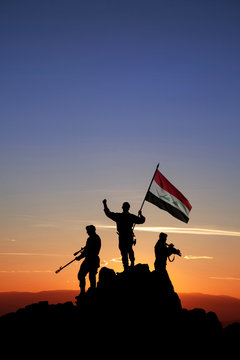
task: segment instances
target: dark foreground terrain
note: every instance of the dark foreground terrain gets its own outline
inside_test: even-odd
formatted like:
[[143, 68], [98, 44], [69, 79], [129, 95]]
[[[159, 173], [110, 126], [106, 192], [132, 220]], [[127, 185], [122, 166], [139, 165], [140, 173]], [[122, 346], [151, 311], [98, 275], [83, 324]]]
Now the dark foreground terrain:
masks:
[[240, 323], [231, 324], [224, 328], [214, 312], [207, 312], [203, 309], [186, 310], [182, 308], [180, 299], [175, 292], [169, 279], [163, 277], [158, 273], [149, 271], [148, 265], [139, 264], [127, 272], [116, 274], [113, 270], [106, 268], [100, 269], [98, 287], [79, 297], [78, 304], [68, 303], [50, 305], [45, 301], [26, 306], [16, 312], [5, 315], [0, 318], [1, 336], [3, 346], [8, 347], [8, 354], [14, 351], [21, 355], [30, 349], [34, 349], [32, 358], [39, 357], [41, 352], [45, 354], [63, 355], [63, 351], [68, 351], [68, 355], [73, 354], [79, 357], [88, 355], [114, 357], [134, 357], [146, 355], [157, 357], [176, 354], [187, 357], [190, 353], [197, 355], [204, 354], [219, 356], [225, 354], [231, 359], [237, 351], [240, 338]]

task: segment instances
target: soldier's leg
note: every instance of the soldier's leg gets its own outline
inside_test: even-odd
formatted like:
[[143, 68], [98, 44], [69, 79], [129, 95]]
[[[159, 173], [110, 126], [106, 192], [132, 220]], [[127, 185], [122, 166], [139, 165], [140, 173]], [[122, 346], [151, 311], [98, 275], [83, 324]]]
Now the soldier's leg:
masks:
[[129, 252], [129, 258], [131, 263], [131, 267], [134, 267], [135, 258], [134, 253], [132, 246], [130, 246], [129, 249], [128, 254]]
[[128, 268], [128, 252], [126, 248], [122, 247], [121, 246], [120, 250], [122, 258], [122, 262], [123, 264], [124, 270], [127, 270]]
[[82, 263], [78, 274], [79, 284], [81, 291], [81, 293], [85, 293], [85, 285], [86, 283], [85, 278], [88, 272], [88, 270], [87, 265], [85, 261], [82, 262], [84, 263]]
[[92, 288], [96, 288], [96, 279], [97, 269], [92, 269], [89, 271], [89, 275], [90, 287]]

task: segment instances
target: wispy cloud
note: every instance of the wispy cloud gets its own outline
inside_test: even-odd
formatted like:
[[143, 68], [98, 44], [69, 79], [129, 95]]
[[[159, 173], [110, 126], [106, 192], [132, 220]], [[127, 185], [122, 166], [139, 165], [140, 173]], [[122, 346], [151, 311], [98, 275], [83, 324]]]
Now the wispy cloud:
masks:
[[154, 232], [158, 232], [156, 233], [163, 232], [171, 233], [184, 234], [207, 235], [230, 236], [240, 237], [240, 232], [236, 231], [219, 230], [215, 229], [189, 228], [168, 227], [137, 227], [134, 229], [139, 231]]
[[[158, 233], [163, 232], [169, 233], [184, 234], [206, 235], [229, 236], [240, 237], [240, 231], [235, 231], [221, 230], [215, 229], [195, 228], [190, 228], [170, 227], [145, 227], [141, 226], [141, 227], [136, 226], [134, 230], [141, 231]], [[116, 227], [112, 225], [98, 225], [99, 228], [111, 229], [115, 229]]]
[[109, 261], [116, 262], [120, 262], [121, 263], [122, 262], [122, 258], [120, 258], [122, 257], [114, 258]]
[[214, 258], [210, 256], [199, 256], [187, 255], [183, 257], [185, 258], [183, 259], [192, 260], [197, 260], [201, 259], [210, 260]]
[[122, 258], [120, 257], [116, 258], [114, 258], [107, 260], [103, 260], [103, 263], [99, 264], [101, 265], [101, 267], [107, 266], [109, 263], [110, 262], [120, 263], [122, 262]]
[[100, 263], [100, 267], [104, 267], [108, 265], [109, 263], [109, 259], [108, 261], [104, 260], [102, 260], [104, 261]]
[[8, 241], [11, 242], [15, 242], [18, 241], [14, 238], [9, 238]]

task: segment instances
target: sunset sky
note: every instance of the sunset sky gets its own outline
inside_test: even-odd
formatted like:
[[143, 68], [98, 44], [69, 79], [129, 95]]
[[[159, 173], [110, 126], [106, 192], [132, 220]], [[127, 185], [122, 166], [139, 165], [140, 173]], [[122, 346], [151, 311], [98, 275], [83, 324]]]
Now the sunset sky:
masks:
[[240, 103], [239, 99], [240, 89], [240, 2], [233, 0], [74, 0], [9, 0], [0, 2], [0, 101], [0, 291], [35, 291], [59, 289], [78, 289], [77, 273], [80, 263], [76, 262], [56, 275], [55, 269], [73, 259], [73, 253], [86, 243], [86, 225], [94, 224], [102, 240], [101, 264], [122, 272], [115, 225], [103, 212], [102, 199], [107, 198], [110, 211], [121, 211], [122, 202], [127, 201], [132, 205], [130, 211], [137, 214], [157, 164], [160, 163], [159, 170], [182, 192], [192, 205], [189, 223], [184, 223], [147, 202], [142, 209], [147, 222], [136, 227], [137, 244], [134, 249], [136, 262], [147, 263], [153, 271], [154, 247], [160, 231], [169, 233], [168, 240], [182, 251], [182, 257], [167, 265], [168, 271], [176, 291], [224, 295], [240, 297], [240, 189]]

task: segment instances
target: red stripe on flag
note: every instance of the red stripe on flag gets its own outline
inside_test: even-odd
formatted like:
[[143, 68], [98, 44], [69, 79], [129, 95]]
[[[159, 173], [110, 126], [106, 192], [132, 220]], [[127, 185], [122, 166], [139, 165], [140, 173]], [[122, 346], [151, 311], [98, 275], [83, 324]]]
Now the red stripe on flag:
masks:
[[155, 175], [154, 180], [157, 184], [159, 186], [166, 191], [181, 201], [188, 209], [190, 211], [192, 207], [188, 200], [184, 197], [184, 195], [171, 184], [162, 174], [159, 170], [157, 170]]

